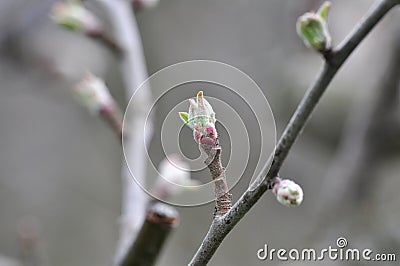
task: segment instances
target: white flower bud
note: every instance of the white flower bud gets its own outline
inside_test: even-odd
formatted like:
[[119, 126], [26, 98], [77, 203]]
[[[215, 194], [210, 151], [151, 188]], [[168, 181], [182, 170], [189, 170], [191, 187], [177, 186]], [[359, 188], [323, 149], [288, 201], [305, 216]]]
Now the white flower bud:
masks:
[[278, 178], [274, 179], [273, 192], [275, 194], [278, 201], [282, 204], [286, 206], [296, 206], [300, 205], [303, 199], [303, 191], [301, 187], [297, 184], [291, 180], [286, 179], [282, 180]]
[[186, 190], [196, 189], [196, 186], [200, 184], [197, 180], [191, 179], [190, 174], [190, 168], [188, 164], [182, 161], [180, 157], [176, 154], [172, 154], [160, 162], [159, 167], [159, 171], [160, 175], [157, 179], [153, 189], [153, 195], [160, 199], [166, 199], [177, 195]]
[[83, 105], [89, 109], [92, 114], [97, 114], [101, 109], [109, 107], [113, 107], [115, 104], [114, 100], [111, 95], [103, 80], [89, 73], [88, 73], [85, 78], [74, 87], [72, 89], [74, 94]]
[[98, 18], [90, 11], [84, 7], [80, 1], [76, 0], [70, 0], [65, 2], [56, 2], [53, 6], [51, 16], [52, 19], [59, 25], [72, 30], [79, 30], [90, 33], [99, 32], [102, 28], [102, 24]]

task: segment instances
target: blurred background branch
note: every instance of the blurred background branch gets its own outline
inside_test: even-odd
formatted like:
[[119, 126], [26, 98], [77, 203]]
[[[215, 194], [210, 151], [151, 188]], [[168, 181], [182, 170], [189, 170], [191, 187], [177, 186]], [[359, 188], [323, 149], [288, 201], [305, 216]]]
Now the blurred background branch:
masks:
[[155, 264], [161, 252], [163, 245], [173, 228], [174, 228], [178, 225], [179, 213], [171, 206], [156, 201], [151, 203], [147, 211], [146, 218], [135, 241], [120, 264], [122, 266], [150, 266]]
[[[123, 77], [126, 96], [128, 101], [134, 95], [140, 99], [141, 106], [135, 106], [127, 109], [133, 112], [132, 121], [124, 121], [124, 126], [123, 130], [129, 136], [123, 139], [125, 149], [124, 152], [132, 155], [133, 160], [130, 162], [130, 167], [134, 168], [136, 175], [132, 177], [130, 170], [125, 162], [122, 173], [123, 183], [123, 197], [120, 236], [120, 241], [116, 253], [114, 264], [119, 266], [136, 237], [140, 227], [144, 221], [145, 211], [146, 213], [147, 196], [139, 184], [145, 184], [146, 168], [146, 146], [151, 139], [152, 131], [152, 123], [150, 119], [146, 121], [147, 117], [145, 111], [151, 103], [151, 92], [149, 87], [140, 87], [148, 76], [139, 32], [136, 23], [135, 17], [129, 2], [122, 0], [97, 0], [102, 5], [111, 22], [116, 41], [120, 44], [124, 52], [121, 62], [121, 72]], [[147, 143], [143, 142], [147, 139]]]

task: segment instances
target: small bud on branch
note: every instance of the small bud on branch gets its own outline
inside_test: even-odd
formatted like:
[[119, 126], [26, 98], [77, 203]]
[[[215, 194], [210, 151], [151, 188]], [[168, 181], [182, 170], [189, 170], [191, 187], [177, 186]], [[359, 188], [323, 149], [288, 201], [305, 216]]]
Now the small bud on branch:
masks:
[[115, 102], [103, 80], [97, 77], [90, 73], [88, 73], [85, 78], [74, 87], [72, 89], [74, 95], [78, 100], [84, 106], [93, 114], [99, 115], [107, 122], [120, 138], [122, 137], [122, 117], [121, 112], [119, 108]]
[[102, 108], [107, 106], [114, 105], [114, 101], [111, 95], [103, 80], [90, 73], [87, 73], [83, 80], [76, 85], [76, 86], [72, 88], [74, 94], [83, 105], [88, 108], [91, 113], [96, 114]]
[[291, 180], [285, 179], [283, 180], [278, 177], [277, 177], [272, 181], [273, 185], [273, 193], [276, 195], [277, 201], [286, 206], [296, 206], [300, 205], [303, 199], [303, 191], [301, 187], [297, 184]]
[[330, 51], [332, 47], [331, 41], [331, 37], [328, 29], [327, 18], [328, 13], [330, 8], [330, 2], [325, 2], [316, 13], [312, 12], [308, 12], [298, 18], [296, 27], [298, 35], [304, 42], [306, 46], [319, 52], [324, 53]]
[[71, 30], [82, 31], [88, 33], [98, 32], [102, 31], [102, 24], [100, 20], [90, 11], [84, 7], [81, 1], [75, 0], [69, 0], [65, 2], [56, 2], [53, 6], [52, 10], [51, 17], [57, 24]]
[[88, 36], [101, 42], [107, 47], [120, 56], [124, 51], [123, 47], [113, 38], [113, 36], [106, 32], [104, 28], [101, 20], [93, 13], [84, 6], [81, 1], [75, 0], [70, 0], [65, 2], [56, 2], [53, 6], [52, 10], [51, 17], [57, 24], [67, 29], [75, 31], [79, 31], [83, 32]]

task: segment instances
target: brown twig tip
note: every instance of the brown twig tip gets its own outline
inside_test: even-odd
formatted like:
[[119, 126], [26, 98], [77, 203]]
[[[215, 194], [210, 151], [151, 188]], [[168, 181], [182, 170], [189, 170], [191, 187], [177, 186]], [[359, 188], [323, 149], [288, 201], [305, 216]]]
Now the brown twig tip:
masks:
[[176, 209], [171, 206], [165, 204], [160, 202], [156, 202], [150, 206], [147, 212], [146, 220], [153, 223], [168, 227], [173, 228], [177, 227], [179, 224], [179, 214]]
[[131, 246], [122, 261], [122, 262], [117, 265], [124, 266], [139, 266], [146, 265], [150, 266], [155, 264], [169, 235], [174, 228], [178, 226], [179, 214], [177, 210], [173, 207], [164, 203], [158, 202], [153, 202], [148, 208], [146, 218], [135, 241]]

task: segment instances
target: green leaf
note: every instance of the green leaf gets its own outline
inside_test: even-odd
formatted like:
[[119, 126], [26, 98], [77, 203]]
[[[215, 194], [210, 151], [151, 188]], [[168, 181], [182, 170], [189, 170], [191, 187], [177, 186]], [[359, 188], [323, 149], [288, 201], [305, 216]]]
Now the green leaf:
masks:
[[188, 121], [188, 113], [186, 112], [179, 112], [179, 115], [182, 121], [184, 121], [187, 125]]
[[327, 16], [331, 5], [331, 2], [327, 1], [318, 9], [317, 13], [322, 19], [326, 21], [327, 20]]

